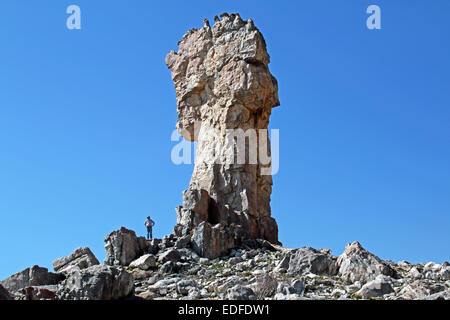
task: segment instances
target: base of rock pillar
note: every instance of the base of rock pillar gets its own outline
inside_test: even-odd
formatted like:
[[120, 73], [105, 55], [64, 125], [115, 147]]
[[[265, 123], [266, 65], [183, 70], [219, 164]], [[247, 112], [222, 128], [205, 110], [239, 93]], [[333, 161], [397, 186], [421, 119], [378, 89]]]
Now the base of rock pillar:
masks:
[[242, 235], [239, 234], [240, 229], [234, 229], [230, 227], [226, 227], [220, 224], [217, 224], [213, 226], [208, 222], [205, 221], [195, 228], [193, 230], [191, 244], [194, 250], [201, 256], [206, 258], [213, 259], [222, 256], [227, 255], [230, 250], [239, 246], [242, 242]]

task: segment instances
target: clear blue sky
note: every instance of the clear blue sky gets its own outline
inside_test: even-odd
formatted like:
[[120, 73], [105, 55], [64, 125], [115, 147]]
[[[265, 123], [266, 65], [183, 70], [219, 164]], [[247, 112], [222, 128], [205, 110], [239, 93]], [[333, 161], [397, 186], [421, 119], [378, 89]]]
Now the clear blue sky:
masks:
[[[183, 1], [1, 0], [0, 8], [0, 279], [34, 264], [51, 268], [52, 261], [81, 246], [89, 246], [100, 260], [104, 258], [103, 237], [123, 225], [144, 236], [144, 219], [150, 213], [156, 222], [155, 234], [159, 238], [171, 232], [176, 220], [175, 207], [181, 204], [182, 191], [187, 188], [193, 167], [171, 163], [170, 152], [175, 143], [169, 140], [177, 119], [175, 93], [164, 59], [190, 27], [202, 27], [205, 16], [210, 19], [223, 12], [239, 12], [244, 19], [251, 18], [264, 34], [272, 60], [270, 70], [278, 78], [281, 106], [273, 111], [270, 127], [280, 129], [280, 171], [274, 178], [272, 213], [278, 222], [280, 240], [288, 247], [306, 246], [331, 248], [334, 254], [340, 255], [347, 242], [357, 240], [383, 259], [442, 262], [450, 259], [450, 23], [450, 1], [372, 1], [359, 0], [325, 1], [223, 1]], [[371, 31], [366, 28], [366, 8], [371, 4], [380, 5], [382, 12], [382, 30]], [[82, 12], [82, 30], [66, 29], [66, 7], [72, 4], [80, 5]]]

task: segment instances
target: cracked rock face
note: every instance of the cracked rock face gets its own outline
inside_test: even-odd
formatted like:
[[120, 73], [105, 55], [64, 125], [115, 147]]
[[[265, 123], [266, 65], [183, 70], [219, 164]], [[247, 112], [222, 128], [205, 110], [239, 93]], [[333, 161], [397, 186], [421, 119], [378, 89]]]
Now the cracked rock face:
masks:
[[[272, 108], [279, 106], [277, 81], [271, 74], [268, 67], [270, 58], [267, 52], [265, 40], [251, 19], [244, 22], [238, 14], [222, 14], [221, 19], [215, 18], [216, 22], [212, 28], [206, 19], [203, 28], [189, 30], [178, 44], [178, 52], [171, 51], [166, 58], [166, 63], [171, 72], [176, 91], [178, 119], [176, 126], [179, 132], [186, 140], [198, 142], [195, 166], [188, 190], [183, 194], [183, 206], [178, 208], [178, 224], [175, 229], [175, 234], [184, 235], [195, 233], [195, 229], [203, 222], [210, 224], [206, 229], [216, 226], [217, 232], [208, 232], [208, 241], [201, 240], [201, 245], [208, 247], [203, 252], [214, 252], [208, 257], [219, 256], [246, 239], [264, 239], [278, 244], [278, 229], [275, 220], [271, 217], [270, 198], [272, 187], [270, 144], [267, 129]], [[205, 233], [205, 226], [201, 226], [199, 232]]]
[[148, 248], [148, 243], [144, 237], [137, 237], [134, 231], [121, 227], [120, 229], [112, 232], [104, 238], [105, 244], [106, 256], [103, 262], [107, 265], [114, 266], [128, 266], [131, 262], [144, 254]]

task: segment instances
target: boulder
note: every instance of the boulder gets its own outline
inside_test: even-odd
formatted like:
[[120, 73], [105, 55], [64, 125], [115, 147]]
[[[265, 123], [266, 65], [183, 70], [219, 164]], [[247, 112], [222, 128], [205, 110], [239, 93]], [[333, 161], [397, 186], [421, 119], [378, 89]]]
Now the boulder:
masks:
[[161, 239], [153, 239], [149, 241], [147, 241], [147, 252], [150, 254], [156, 255], [160, 249], [160, 245], [162, 241]]
[[175, 243], [175, 248], [179, 249], [186, 248], [189, 244], [191, 240], [191, 236], [189, 234], [178, 239]]
[[171, 234], [163, 237], [163, 239], [161, 239], [161, 243], [159, 245], [160, 249], [163, 250], [173, 247], [174, 247], [175, 243], [175, 238], [174, 240], [173, 234]]
[[19, 300], [57, 300], [59, 299], [56, 292], [57, 292], [57, 285], [52, 285], [54, 286], [33, 286], [24, 288], [19, 290], [20, 297]]
[[91, 266], [100, 264], [95, 256], [88, 247], [82, 247], [74, 250], [69, 256], [60, 258], [54, 261], [53, 266], [55, 272], [60, 273], [65, 273], [69, 272], [74, 269], [83, 269], [87, 268]]
[[63, 299], [72, 300], [115, 300], [124, 298], [128, 296], [133, 292], [134, 286], [134, 281], [132, 275], [126, 271], [115, 267], [104, 265], [96, 265], [71, 273], [66, 280], [62, 282], [58, 291], [58, 295]]
[[277, 300], [280, 299], [280, 295], [288, 295], [286, 296], [295, 295], [302, 295], [305, 289], [305, 282], [303, 278], [302, 279], [298, 279], [294, 280], [290, 285], [289, 283], [284, 281], [279, 283], [276, 289], [276, 293], [278, 296]]
[[301, 279], [297, 279], [292, 282], [292, 286], [295, 294], [299, 294], [299, 295], [303, 294], [303, 293], [305, 289], [305, 281], [302, 277]]
[[158, 261], [162, 263], [166, 263], [166, 262], [170, 261], [174, 263], [180, 261], [181, 257], [180, 253], [175, 249], [170, 249], [164, 252], [159, 255]]
[[275, 273], [279, 273], [286, 272], [286, 271], [289, 267], [290, 260], [291, 254], [284, 254], [282, 258], [275, 268], [274, 271]]
[[147, 253], [148, 245], [146, 239], [143, 237], [137, 237], [134, 231], [122, 227], [120, 230], [114, 231], [104, 238], [105, 244], [106, 256], [104, 263], [111, 266], [127, 266], [134, 260], [146, 253]]
[[386, 294], [394, 292], [392, 279], [384, 275], [380, 274], [373, 280], [364, 284], [360, 290], [356, 294], [361, 296], [364, 298], [381, 297]]
[[8, 290], [5, 288], [0, 284], [0, 300], [12, 300], [12, 298]]
[[255, 295], [252, 289], [249, 288], [241, 285], [236, 285], [227, 290], [226, 297], [229, 300], [255, 300]]
[[138, 268], [142, 270], [148, 270], [148, 269], [156, 267], [156, 259], [154, 255], [150, 254], [146, 254], [137, 259], [130, 263], [130, 267], [134, 268]]
[[233, 266], [244, 261], [242, 257], [232, 257], [234, 258], [230, 258], [228, 261], [229, 266]]
[[197, 288], [197, 286], [196, 281], [192, 280], [182, 280], [178, 282], [176, 286], [176, 289], [178, 293], [184, 295], [188, 295], [189, 291], [192, 289]]
[[281, 294], [286, 295], [295, 294], [296, 292], [296, 291], [289, 283], [285, 282], [279, 282], [276, 290], [276, 294]]
[[319, 275], [336, 275], [336, 257], [331, 254], [330, 250], [326, 249], [321, 249], [319, 250], [308, 247], [304, 247], [294, 251], [290, 256], [289, 263], [288, 274], [298, 274], [311, 273]]
[[407, 274], [410, 278], [415, 279], [422, 279], [423, 277], [422, 273], [421, 273], [417, 267], [412, 267]]
[[385, 275], [393, 278], [397, 277], [396, 271], [387, 263], [382, 260], [362, 247], [359, 242], [354, 242], [346, 245], [346, 248], [343, 254], [337, 259], [338, 273], [347, 283], [352, 283], [359, 280], [363, 284], [374, 279], [379, 275]]
[[168, 261], [164, 263], [159, 270], [159, 272], [164, 274], [168, 274], [176, 272], [177, 268], [176, 265], [177, 264], [172, 261]]
[[182, 260], [187, 261], [197, 261], [201, 258], [199, 256], [193, 249], [189, 248], [184, 248], [180, 249], [177, 249], [182, 258]]
[[49, 285], [53, 285], [59, 282], [65, 278], [60, 274], [56, 274], [48, 271], [48, 269], [35, 265], [35, 266], [28, 268], [17, 273], [11, 276], [0, 282], [0, 284], [4, 287], [10, 292], [14, 292], [26, 287], [34, 286]]

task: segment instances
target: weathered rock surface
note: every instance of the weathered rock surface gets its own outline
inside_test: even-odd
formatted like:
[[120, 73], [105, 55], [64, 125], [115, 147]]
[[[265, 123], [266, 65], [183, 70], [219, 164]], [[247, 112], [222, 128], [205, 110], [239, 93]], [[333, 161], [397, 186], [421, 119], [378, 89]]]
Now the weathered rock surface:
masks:
[[105, 237], [105, 243], [106, 257], [104, 261], [105, 265], [118, 266], [127, 266], [134, 260], [147, 253], [148, 247], [147, 240], [143, 237], [137, 237], [134, 231], [122, 227], [120, 230], [114, 231]]
[[77, 269], [83, 269], [87, 268], [91, 266], [100, 264], [95, 256], [88, 247], [82, 247], [74, 250], [69, 256], [60, 258], [53, 262], [53, 267], [56, 273], [66, 273], [72, 270]]
[[104, 265], [95, 265], [82, 270], [72, 272], [67, 279], [62, 282], [58, 291], [58, 295], [61, 299], [78, 300], [115, 300], [124, 298], [130, 295], [134, 288], [134, 281], [132, 275], [126, 271], [115, 267]]
[[19, 290], [23, 288], [31, 286], [52, 285], [56, 284], [63, 279], [62, 275], [49, 272], [47, 268], [40, 267], [36, 265], [35, 266], [28, 268], [17, 273], [11, 276], [0, 282], [0, 284], [4, 287], [11, 293]]
[[130, 267], [134, 268], [138, 268], [142, 270], [148, 270], [148, 269], [156, 267], [156, 259], [154, 255], [150, 254], [146, 254], [137, 259], [130, 263]]
[[355, 281], [359, 281], [363, 284], [374, 279], [379, 275], [384, 275], [392, 277], [396, 277], [396, 272], [387, 263], [365, 249], [357, 242], [346, 244], [346, 248], [343, 254], [338, 258], [337, 263], [339, 275], [346, 281], [349, 283], [354, 283]]
[[[178, 44], [178, 52], [171, 51], [166, 58], [166, 63], [171, 72], [176, 91], [178, 117], [177, 129], [186, 140], [198, 142], [195, 166], [189, 187], [183, 194], [183, 206], [177, 209], [178, 219], [174, 231], [178, 236], [194, 233], [195, 248], [199, 254], [214, 257], [221, 256], [248, 238], [260, 238], [278, 244], [278, 231], [276, 221], [271, 217], [270, 198], [272, 187], [270, 145], [267, 129], [272, 108], [279, 105], [277, 81], [271, 74], [268, 67], [270, 59], [263, 36], [250, 19], [243, 21], [239, 14], [225, 14], [211, 27], [206, 19], [203, 28], [189, 30]], [[251, 142], [245, 143], [245, 133]], [[207, 225], [198, 228], [203, 222]], [[268, 159], [261, 159], [263, 154]]]
[[0, 300], [12, 300], [12, 298], [8, 290], [5, 288], [0, 284]]

